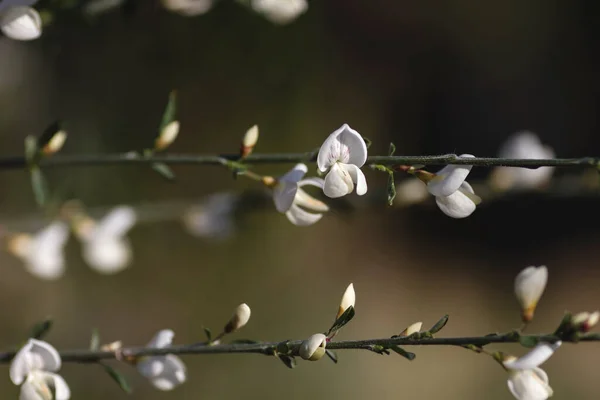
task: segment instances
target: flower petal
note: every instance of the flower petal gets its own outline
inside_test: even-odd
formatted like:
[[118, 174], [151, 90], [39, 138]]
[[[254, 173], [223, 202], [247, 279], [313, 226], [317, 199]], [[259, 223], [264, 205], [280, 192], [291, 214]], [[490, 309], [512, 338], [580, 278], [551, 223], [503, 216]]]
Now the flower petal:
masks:
[[313, 224], [317, 222], [322, 218], [323, 214], [317, 213], [310, 213], [302, 209], [296, 205], [292, 205], [292, 207], [286, 212], [286, 216], [291, 223], [297, 226], [308, 226]]
[[164, 357], [164, 368], [161, 374], [151, 379], [152, 384], [159, 390], [168, 391], [185, 382], [187, 377], [185, 365], [178, 356], [170, 354], [165, 356]]
[[306, 165], [302, 163], [300, 163], [293, 167], [290, 171], [289, 171], [280, 177], [278, 180], [282, 181], [286, 181], [290, 182], [295, 183], [299, 182], [307, 172], [308, 170]]
[[171, 345], [175, 334], [173, 330], [165, 329], [158, 332], [148, 344], [147, 347], [154, 348], [163, 348]]
[[355, 165], [349, 164], [341, 165], [346, 168], [347, 171], [351, 177], [353, 182], [356, 183], [356, 191], [357, 195], [364, 195], [367, 191], [367, 186], [366, 179], [363, 172]]
[[46, 400], [41, 393], [45, 388], [49, 392], [48, 386], [41, 386], [40, 388], [40, 383], [28, 380], [21, 386], [19, 400]]
[[353, 191], [354, 185], [351, 177], [348, 172], [337, 163], [335, 163], [325, 178], [324, 183], [323, 191], [326, 196], [333, 198], [341, 197]]
[[448, 216], [454, 218], [466, 218], [474, 212], [476, 208], [476, 204], [462, 190], [458, 190], [449, 196], [436, 196], [436, 203], [442, 212]]
[[33, 274], [43, 279], [53, 280], [62, 276], [65, 270], [64, 247], [69, 235], [69, 229], [65, 223], [60, 221], [55, 221], [36, 234], [32, 242], [26, 257], [28, 270]]
[[341, 128], [338, 129], [339, 133], [338, 139], [342, 145], [347, 147], [349, 151], [349, 159], [342, 162], [349, 164], [353, 164], [360, 168], [363, 166], [367, 158], [367, 149], [365, 141], [359, 133], [355, 129], [350, 128], [348, 124], [344, 124]]
[[303, 190], [299, 188], [297, 192], [294, 200], [294, 204], [312, 211], [325, 212], [329, 210], [329, 208], [326, 204], [310, 195]]
[[70, 389], [68, 385], [62, 376], [54, 373], [47, 374], [52, 378], [54, 382], [55, 394], [55, 400], [68, 400], [71, 395]]
[[33, 343], [29, 340], [16, 354], [11, 363], [9, 371], [9, 375], [11, 380], [13, 384], [18, 385], [22, 384], [26, 377], [31, 372], [30, 363], [28, 360]]
[[273, 190], [273, 200], [276, 208], [278, 212], [283, 213], [289, 210], [293, 203], [297, 193], [298, 189], [298, 183], [284, 180], [280, 180], [277, 184]]
[[535, 308], [545, 289], [548, 279], [548, 271], [546, 266], [534, 267], [536, 266], [529, 266], [521, 271], [515, 278], [514, 287], [515, 294], [520, 305], [523, 310]]
[[[436, 175], [427, 185], [428, 191], [435, 196], [448, 196], [457, 191], [461, 186], [472, 169], [472, 165], [447, 165], [435, 174]], [[475, 156], [468, 154], [464, 154], [459, 157], [462, 158], [471, 158]]]
[[23, 6], [8, 7], [0, 16], [0, 28], [5, 36], [17, 40], [32, 40], [40, 37], [42, 32], [42, 22], [39, 14], [34, 8]]
[[338, 161], [345, 163], [353, 164], [360, 167], [366, 162], [367, 154], [366, 144], [361, 135], [346, 124], [345, 124], [331, 134], [329, 136], [322, 145], [317, 156], [317, 164], [320, 171], [324, 172], [331, 167]]
[[514, 370], [527, 370], [537, 368], [551, 357], [557, 349], [561, 346], [562, 342], [560, 341], [552, 344], [550, 343], [540, 343], [526, 354], [517, 359], [512, 359], [503, 363], [506, 368]]
[[509, 377], [507, 384], [510, 391], [517, 400], [546, 400], [554, 393], [548, 383], [548, 376], [544, 371], [536, 367], [535, 369], [512, 372]]
[[94, 236], [124, 236], [133, 226], [137, 219], [135, 211], [131, 206], [118, 206], [111, 210], [103, 219], [99, 221], [95, 229]]
[[143, 358], [137, 363], [136, 367], [139, 373], [143, 376], [150, 379], [155, 378], [162, 374], [165, 368], [165, 363], [164, 356], [154, 356], [150, 357]]
[[90, 267], [96, 271], [103, 274], [114, 274], [120, 272], [129, 265], [132, 259], [133, 255], [130, 242], [125, 237], [113, 236], [94, 236], [91, 240], [84, 244], [83, 251], [83, 258]]

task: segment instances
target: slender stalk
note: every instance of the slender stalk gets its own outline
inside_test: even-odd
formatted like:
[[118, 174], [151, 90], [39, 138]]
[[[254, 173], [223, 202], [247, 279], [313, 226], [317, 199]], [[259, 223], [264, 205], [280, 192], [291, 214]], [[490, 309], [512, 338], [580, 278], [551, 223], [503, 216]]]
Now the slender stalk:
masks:
[[[103, 360], [117, 359], [121, 357], [126, 358], [134, 358], [144, 356], [156, 356], [169, 354], [186, 355], [209, 354], [253, 354], [274, 355], [277, 350], [283, 347], [289, 349], [289, 355], [296, 355], [302, 341], [297, 340], [293, 341], [221, 344], [200, 346], [196, 344], [190, 345], [180, 345], [162, 348], [132, 347], [124, 348], [117, 352], [82, 350], [67, 350], [59, 352], [63, 362], [88, 363], [96, 363]], [[366, 350], [373, 351], [375, 346], [381, 346], [385, 348], [392, 346], [429, 346], [433, 345], [460, 346], [470, 345], [483, 346], [494, 343], [519, 343], [519, 335], [510, 334], [495, 334], [486, 336], [474, 337], [418, 338], [402, 337], [330, 342], [326, 348], [330, 350]], [[561, 339], [565, 342], [600, 342], [600, 334], [588, 334], [577, 339], [561, 338], [551, 334], [529, 335], [534, 336], [538, 341], [549, 342], [554, 342]], [[15, 356], [15, 351], [0, 353], [0, 363], [7, 363]]]
[[[90, 166], [114, 164], [129, 165], [161, 163], [173, 165], [223, 165], [230, 161], [238, 160], [238, 154], [209, 155], [177, 154], [155, 154], [147, 156], [133, 152], [128, 153], [94, 154], [66, 155], [56, 155], [40, 160], [40, 166], [47, 167], [74, 166]], [[494, 166], [506, 166], [530, 168], [545, 166], [565, 167], [600, 166], [600, 157], [565, 158], [547, 159], [516, 159], [481, 157], [469, 158], [461, 158], [454, 154], [447, 154], [443, 155], [411, 156], [369, 156], [366, 164], [397, 165], [435, 165], [439, 166], [451, 164], [458, 165], [469, 165], [489, 167]], [[306, 153], [287, 153], [253, 154], [243, 159], [244, 164], [280, 164], [316, 161], [316, 152], [308, 152]], [[27, 164], [23, 156], [0, 158], [0, 169], [18, 169], [25, 168]]]

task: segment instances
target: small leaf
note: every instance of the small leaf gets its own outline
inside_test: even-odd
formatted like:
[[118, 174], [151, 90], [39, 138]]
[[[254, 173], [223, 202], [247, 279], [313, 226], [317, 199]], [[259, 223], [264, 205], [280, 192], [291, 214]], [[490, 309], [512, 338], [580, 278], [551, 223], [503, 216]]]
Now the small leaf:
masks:
[[100, 363], [108, 374], [119, 386], [125, 393], [131, 394], [132, 392], [131, 387], [125, 377], [119, 372], [113, 368], [109, 365], [104, 363]]
[[383, 172], [388, 172], [389, 168], [381, 164], [371, 164], [369, 165], [371, 169]]
[[372, 143], [372, 141], [366, 137], [363, 136], [363, 139], [366, 145], [367, 149], [369, 149], [371, 147]]
[[52, 327], [53, 322], [52, 319], [48, 319], [41, 321], [37, 323], [31, 328], [29, 336], [31, 338], [37, 339], [41, 339], [46, 336]]
[[553, 334], [560, 337], [561, 334], [563, 334], [569, 330], [571, 325], [572, 315], [570, 312], [566, 312], [561, 321], [561, 322]]
[[277, 356], [287, 367], [291, 369], [295, 368], [297, 364], [295, 358], [292, 356], [290, 356], [282, 354], [277, 354]]
[[388, 205], [391, 206], [393, 205], [393, 202], [396, 196], [396, 189], [395, 185], [394, 172], [392, 171], [388, 171], [387, 192], [387, 197]]
[[538, 344], [539, 340], [534, 336], [520, 336], [519, 339], [520, 344], [524, 347], [529, 348], [535, 347]]
[[38, 153], [39, 147], [38, 149], [37, 139], [33, 136], [30, 135], [25, 138], [25, 158], [28, 165], [35, 164]]
[[176, 177], [174, 173], [169, 166], [163, 163], [158, 163], [158, 162], [152, 164], [152, 169], [161, 175], [161, 176], [170, 181], [174, 181]]
[[449, 319], [449, 315], [445, 315], [438, 321], [430, 328], [428, 332], [432, 334], [434, 334], [438, 332], [445, 327]]
[[55, 134], [61, 131], [61, 126], [60, 121], [56, 121], [51, 124], [45, 129], [40, 137], [36, 140], [38, 149], [43, 149], [46, 144], [53, 138]]
[[47, 187], [47, 183], [43, 174], [40, 168], [34, 165], [30, 170], [30, 175], [33, 193], [37, 204], [41, 207], [46, 204], [48, 188]]
[[163, 114], [161, 121], [158, 132], [162, 132], [165, 127], [170, 123], [175, 120], [177, 104], [176, 91], [170, 91], [168, 102]]
[[90, 347], [89, 347], [91, 351], [98, 351], [98, 350], [100, 346], [100, 338], [98, 329], [94, 328], [91, 335], [90, 342]]
[[391, 350], [411, 361], [415, 359], [416, 358], [416, 354], [407, 351], [396, 345], [393, 345], [388, 348]]
[[325, 352], [328, 357], [336, 364], [338, 363], [338, 358], [337, 353], [332, 350], [330, 350], [326, 349]]
[[212, 341], [212, 333], [210, 329], [206, 327], [202, 327], [203, 330], [207, 338], [207, 341], [210, 342]]
[[332, 333], [337, 331], [339, 330], [349, 322], [350, 322], [355, 315], [355, 311], [353, 306], [349, 306], [340, 316], [334, 323], [330, 329], [327, 335], [328, 336]]
[[390, 142], [388, 155], [391, 156], [393, 156], [394, 155], [396, 150], [396, 145], [395, 147], [394, 143]]

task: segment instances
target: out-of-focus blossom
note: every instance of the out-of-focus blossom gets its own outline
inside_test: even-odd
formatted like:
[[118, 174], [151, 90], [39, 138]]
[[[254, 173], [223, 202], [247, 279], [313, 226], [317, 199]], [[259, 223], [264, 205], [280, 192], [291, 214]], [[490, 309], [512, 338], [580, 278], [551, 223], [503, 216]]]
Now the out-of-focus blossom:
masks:
[[367, 185], [365, 177], [363, 173], [360, 169], [366, 161], [367, 157], [367, 149], [366, 144], [361, 135], [356, 131], [350, 128], [348, 124], [344, 125], [332, 133], [325, 141], [320, 148], [317, 158], [318, 170], [323, 173], [327, 172], [324, 182], [323, 192], [327, 197], [335, 198], [344, 196], [352, 192], [356, 183], [356, 193], [363, 196], [367, 191]]
[[409, 206], [415, 204], [421, 203], [429, 198], [429, 193], [425, 184], [418, 179], [408, 178], [396, 184], [396, 196], [393, 203], [400, 206]]
[[67, 225], [61, 221], [55, 221], [35, 234], [17, 234], [9, 238], [8, 245], [8, 250], [23, 261], [28, 271], [39, 278], [50, 280], [58, 279], [64, 274], [65, 268], [64, 247], [69, 235], [69, 230]]
[[[147, 378], [157, 389], [165, 391], [171, 390], [185, 382], [187, 377], [185, 365], [180, 358], [172, 354], [168, 354], [163, 356], [149, 356], [140, 358], [137, 363], [137, 368], [140, 374]], [[174, 335], [173, 330], [160, 330], [146, 347], [153, 348], [163, 348], [171, 345]]]
[[[324, 180], [320, 178], [310, 178], [302, 179], [307, 171], [307, 166], [304, 164], [297, 164], [294, 168], [276, 180], [275, 186], [273, 188], [273, 198], [277, 211], [285, 214], [289, 221], [298, 226], [306, 226], [311, 225], [319, 221], [322, 217], [324, 212], [328, 211], [329, 207], [321, 201], [311, 196], [301, 188], [304, 186], [314, 186], [323, 189]], [[309, 212], [305, 210], [316, 211], [314, 212]]]
[[515, 295], [521, 307], [522, 313], [522, 318], [524, 322], [528, 322], [532, 320], [538, 303], [545, 289], [548, 278], [548, 272], [545, 266], [536, 267], [534, 266], [529, 266], [520, 272], [515, 279], [514, 286]]
[[0, 11], [0, 29], [5, 36], [12, 39], [25, 41], [35, 39], [40, 37], [42, 32], [42, 21], [38, 12], [33, 8], [25, 6], [14, 6], [10, 7], [7, 7]]
[[561, 340], [554, 343], [550, 343], [542, 342], [538, 344], [526, 354], [518, 358], [506, 360], [502, 364], [507, 368], [513, 370], [524, 370], [533, 369], [538, 367], [549, 359], [562, 344]]
[[250, 0], [251, 7], [256, 13], [260, 14], [273, 23], [283, 25], [291, 23], [308, 9], [308, 2], [305, 0]]
[[[490, 179], [491, 186], [495, 189], [502, 191], [512, 189], [522, 190], [539, 188], [548, 184], [554, 171], [554, 167], [542, 167], [535, 169], [512, 167], [497, 167], [492, 172]], [[550, 146], [544, 145], [536, 134], [528, 131], [522, 131], [514, 134], [503, 144], [499, 152], [498, 156], [502, 158], [529, 159], [550, 159], [555, 157], [554, 151]]]
[[325, 353], [325, 350], [327, 342], [327, 338], [323, 333], [318, 333], [311, 336], [306, 340], [301, 343], [299, 350], [299, 354], [303, 359], [312, 361], [316, 361], [322, 358]]
[[[30, 339], [19, 351], [15, 356], [11, 363], [9, 374], [12, 382], [16, 385], [21, 385], [20, 400], [68, 400], [70, 397], [70, 390], [65, 380], [59, 375], [55, 373], [61, 366], [61, 359], [55, 348], [46, 342], [34, 339]], [[51, 396], [54, 391], [55, 396]]]
[[160, 0], [165, 9], [179, 14], [185, 16], [195, 16], [202, 15], [208, 12], [212, 7], [214, 3], [214, 0]]
[[134, 209], [128, 206], [119, 206], [110, 211], [103, 219], [96, 221], [86, 216], [80, 216], [75, 218], [74, 223], [74, 230], [82, 242], [83, 246], [83, 255], [84, 259], [89, 266], [100, 273], [107, 274], [113, 274], [122, 270], [128, 266], [132, 259], [132, 252], [131, 245], [126, 235], [129, 230], [134, 226], [137, 218]]
[[116, 8], [120, 7], [124, 4], [126, 0], [92, 0], [83, 5], [83, 10], [84, 14], [95, 17], [109, 12]]
[[217, 239], [224, 239], [230, 236], [234, 232], [235, 228], [233, 217], [234, 212], [239, 199], [238, 196], [232, 193], [217, 193], [209, 196], [201, 205], [191, 207], [185, 211], [182, 217], [183, 222], [187, 232], [195, 236], [212, 238]]

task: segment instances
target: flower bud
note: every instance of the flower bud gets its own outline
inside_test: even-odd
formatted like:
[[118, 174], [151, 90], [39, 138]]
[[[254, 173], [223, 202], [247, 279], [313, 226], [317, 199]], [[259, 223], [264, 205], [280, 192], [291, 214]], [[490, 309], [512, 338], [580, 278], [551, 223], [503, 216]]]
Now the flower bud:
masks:
[[257, 143], [259, 136], [259, 130], [257, 125], [254, 125], [246, 132], [243, 138], [240, 154], [242, 158], [246, 157], [252, 153], [253, 149]]
[[340, 317], [350, 306], [354, 307], [355, 303], [355, 291], [352, 282], [347, 288], [343, 295], [339, 308], [336, 318], [336, 319]]
[[271, 176], [263, 176], [261, 180], [263, 184], [267, 187], [272, 188], [276, 186], [277, 186], [277, 180]]
[[571, 325], [578, 331], [584, 333], [588, 332], [592, 328], [599, 322], [600, 318], [600, 311], [596, 311], [592, 313], [586, 312], [581, 312], [573, 316], [571, 320]]
[[34, 8], [23, 6], [17, 6], [6, 9], [0, 16], [0, 28], [5, 36], [17, 40], [32, 40], [41, 36], [42, 30], [42, 22], [39, 14]]
[[311, 336], [306, 340], [304, 340], [300, 346], [299, 350], [299, 354], [303, 359], [312, 361], [316, 361], [322, 358], [325, 353], [325, 350], [327, 339], [325, 335], [321, 333], [318, 333]]
[[100, 348], [101, 351], [110, 352], [116, 352], [122, 348], [122, 341], [118, 340], [113, 342], [102, 345]]
[[250, 307], [244, 303], [238, 306], [235, 310], [233, 315], [225, 327], [224, 332], [228, 334], [236, 331], [240, 329], [246, 325], [250, 319], [251, 313]]
[[42, 152], [47, 156], [51, 155], [60, 151], [64, 144], [67, 138], [67, 134], [65, 130], [61, 130], [56, 132], [43, 148]]
[[179, 121], [175, 120], [167, 124], [162, 130], [157, 138], [155, 142], [155, 150], [161, 151], [165, 149], [172, 144], [178, 135], [180, 129], [180, 125]]
[[401, 332], [398, 336], [409, 336], [415, 333], [421, 332], [420, 331], [422, 326], [422, 322], [416, 322], [407, 327], [406, 329]]
[[535, 310], [539, 300], [541, 297], [547, 284], [548, 274], [547, 268], [543, 266], [538, 267], [530, 266], [521, 271], [516, 277], [514, 287], [516, 297], [522, 309], [522, 318], [523, 322], [530, 322], [533, 318]]

